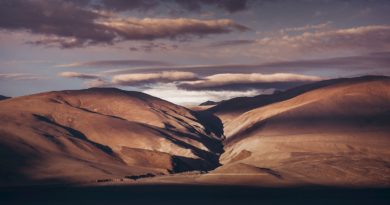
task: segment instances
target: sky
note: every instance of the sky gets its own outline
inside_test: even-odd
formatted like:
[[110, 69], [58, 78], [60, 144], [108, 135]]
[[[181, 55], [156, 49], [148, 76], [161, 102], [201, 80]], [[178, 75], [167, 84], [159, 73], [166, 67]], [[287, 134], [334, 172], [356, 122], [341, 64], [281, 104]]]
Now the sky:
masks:
[[0, 0], [0, 94], [12, 97], [54, 90], [84, 89], [92, 87], [115, 87], [126, 90], [141, 91], [172, 102], [185, 105], [194, 105], [209, 100], [218, 101], [240, 96], [250, 96], [266, 94], [304, 84], [332, 78], [361, 76], [366, 75], [390, 75], [390, 1], [386, 0], [163, 0]]

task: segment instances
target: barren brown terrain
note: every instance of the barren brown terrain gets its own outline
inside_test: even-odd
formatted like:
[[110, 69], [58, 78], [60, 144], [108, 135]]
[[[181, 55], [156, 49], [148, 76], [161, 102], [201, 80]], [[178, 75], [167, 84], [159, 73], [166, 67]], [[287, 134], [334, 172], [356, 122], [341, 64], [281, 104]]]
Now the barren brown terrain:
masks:
[[121, 91], [117, 89], [104, 88], [78, 91], [70, 91], [52, 92], [10, 99], [2, 101], [0, 106], [1, 132], [1, 172], [2, 177], [0, 181], [2, 186], [19, 184], [62, 183], [85, 182], [147, 174], [157, 175], [194, 170], [209, 170], [215, 168], [218, 164], [218, 155], [222, 152], [221, 135], [223, 130], [212, 123], [207, 122], [214, 120], [213, 116], [195, 112], [142, 93]]
[[[382, 200], [390, 185], [390, 78], [378, 76], [368, 76], [356, 78], [331, 80], [306, 85], [270, 95], [228, 100], [205, 108], [192, 110], [142, 93], [109, 88], [95, 88], [83, 90], [57, 91], [0, 100], [0, 164], [0, 184], [4, 193], [15, 194], [6, 187], [21, 187], [41, 185], [83, 187], [89, 193], [92, 187], [107, 187], [107, 192], [113, 194], [118, 187], [148, 187], [155, 191], [158, 187], [178, 192], [184, 187], [191, 186], [201, 194], [202, 187], [219, 190], [221, 186], [235, 187], [229, 190], [244, 188], [255, 199], [255, 193], [273, 188], [271, 194], [279, 188], [286, 193], [293, 187], [329, 187], [363, 189], [384, 189], [379, 192]], [[24, 188], [21, 194], [27, 193], [29, 189]], [[67, 190], [72, 194], [77, 194], [75, 190]], [[354, 192], [344, 190], [347, 195]]]
[[[268, 187], [313, 186], [358, 187], [388, 187], [390, 183], [390, 142], [389, 138], [390, 108], [390, 78], [370, 76], [352, 79], [340, 79], [325, 81], [296, 88], [268, 97], [273, 99], [274, 103], [257, 101], [259, 106], [242, 113], [242, 107], [254, 102], [253, 99], [264, 99], [264, 96], [232, 99], [233, 103], [226, 101], [220, 103], [218, 109], [227, 105], [227, 111], [214, 113], [223, 120], [224, 127], [224, 152], [219, 159], [221, 166], [205, 174], [162, 176], [140, 180], [146, 183], [180, 183], [239, 185], [244, 185]], [[292, 95], [296, 96], [286, 100], [279, 96]], [[242, 100], [242, 104], [236, 104], [237, 99]], [[218, 110], [212, 107], [209, 112]], [[231, 109], [233, 104], [237, 110]]]
[[248, 177], [248, 183], [260, 184], [265, 183], [270, 185], [279, 184], [311, 184], [333, 186], [390, 186], [390, 154], [389, 150], [390, 144], [389, 136], [390, 130], [390, 80], [367, 77], [346, 80], [308, 91], [290, 99], [252, 109], [225, 123], [224, 128], [227, 139], [224, 142], [225, 151], [221, 157], [220, 162], [224, 165], [213, 171], [218, 173], [265, 174], [265, 177]]

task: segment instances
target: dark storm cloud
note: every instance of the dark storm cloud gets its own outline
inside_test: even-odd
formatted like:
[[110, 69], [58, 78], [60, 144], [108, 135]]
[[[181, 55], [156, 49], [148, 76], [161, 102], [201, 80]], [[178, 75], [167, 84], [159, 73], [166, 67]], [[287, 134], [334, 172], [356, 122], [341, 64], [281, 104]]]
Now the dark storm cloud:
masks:
[[[57, 0], [44, 1], [44, 0], [4, 0], [0, 2], [0, 28], [8, 30], [25, 30], [37, 34], [41, 34], [61, 37], [63, 38], [51, 38], [49, 43], [53, 43], [53, 41], [58, 41], [59, 45], [64, 44], [66, 48], [69, 44], [65, 41], [71, 41], [71, 38], [77, 38], [77, 44], [72, 46], [81, 46], [84, 44], [91, 44], [101, 42], [113, 42], [116, 37], [115, 32], [107, 26], [94, 23], [95, 20], [99, 18], [105, 18], [102, 14], [80, 8], [73, 3]], [[37, 44], [45, 43], [43, 39]]]
[[97, 22], [99, 24], [106, 25], [117, 32], [118, 36], [124, 40], [152, 40], [165, 38], [168, 39], [188, 39], [188, 37], [203, 37], [212, 34], [220, 34], [229, 33], [235, 31], [239, 31], [244, 32], [250, 29], [242, 25], [238, 24], [231, 20], [226, 19], [206, 20], [183, 18], [167, 19], [169, 18], [155, 18], [133, 19], [115, 19], [111, 19]]
[[34, 44], [54, 46], [65, 48], [79, 47], [98, 44], [113, 44], [120, 41], [134, 40], [175, 39], [186, 38], [194, 36], [201, 37], [212, 34], [220, 34], [229, 33], [233, 31], [247, 31], [248, 28], [233, 21], [225, 19], [213, 20], [205, 20], [182, 18], [175, 19], [161, 18], [147, 18], [143, 19], [131, 18], [121, 18], [113, 14], [108, 14], [98, 10], [90, 9], [85, 2], [73, 3], [77, 1], [52, 0], [50, 1], [40, 0], [4, 0], [0, 2], [0, 29], [11, 30], [28, 31], [35, 34], [43, 34], [45, 38], [35, 41], [28, 42]]

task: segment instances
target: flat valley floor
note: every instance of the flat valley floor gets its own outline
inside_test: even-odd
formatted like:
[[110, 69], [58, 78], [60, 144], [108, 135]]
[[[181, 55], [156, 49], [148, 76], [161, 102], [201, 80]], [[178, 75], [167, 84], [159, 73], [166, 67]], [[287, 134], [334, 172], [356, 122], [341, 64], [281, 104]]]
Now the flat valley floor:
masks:
[[362, 204], [381, 204], [386, 205], [390, 203], [390, 189], [349, 189], [326, 187], [275, 188], [268, 188], [237, 186], [214, 186], [188, 185], [152, 185], [118, 186], [73, 187], [61, 186], [56, 187], [50, 186], [31, 187], [5, 188], [0, 189], [0, 204], [90, 204], [157, 204], [161, 205], [170, 204], [183, 204], [190, 205], [211, 204], [215, 205], [244, 204], [317, 204], [349, 204], [353, 205]]

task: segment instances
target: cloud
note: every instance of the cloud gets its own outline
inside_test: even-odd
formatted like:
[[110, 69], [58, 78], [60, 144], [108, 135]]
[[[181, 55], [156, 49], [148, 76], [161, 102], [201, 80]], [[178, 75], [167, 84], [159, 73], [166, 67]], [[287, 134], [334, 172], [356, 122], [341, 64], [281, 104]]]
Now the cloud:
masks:
[[4, 0], [0, 2], [0, 28], [12, 31], [26, 31], [36, 34], [42, 35], [42, 38], [36, 41], [29, 41], [28, 43], [33, 44], [53, 46], [58, 46], [62, 48], [70, 48], [87, 46], [99, 44], [111, 45], [118, 42], [133, 40], [178, 39], [183, 38], [202, 37], [213, 34], [223, 34], [235, 31], [247, 31], [248, 28], [231, 20], [226, 19], [206, 20], [183, 18], [176, 19], [162, 18], [146, 18], [142, 19], [134, 18], [121, 18], [118, 14], [83, 6], [84, 4], [74, 3], [77, 1], [53, 0], [49, 1], [41, 0]]
[[246, 45], [256, 43], [256, 40], [228, 40], [226, 41], [221, 41], [213, 43], [207, 46], [208, 47], [220, 47], [231, 46], [235, 46]]
[[325, 22], [324, 24], [308, 25], [301, 27], [286, 28], [279, 31], [258, 33], [258, 38], [251, 40], [236, 40], [216, 42], [203, 47], [194, 47], [201, 57], [215, 56], [215, 58], [236, 59], [238, 55], [243, 59], [247, 59], [251, 61], [267, 62], [284, 60], [301, 59], [329, 58], [333, 57], [359, 55], [371, 52], [382, 52], [390, 50], [390, 25], [373, 25], [353, 27], [339, 29], [328, 26]]
[[79, 47], [84, 45], [84, 41], [83, 40], [72, 37], [64, 37], [48, 36], [44, 36], [39, 39], [40, 40], [30, 41], [32, 40], [25, 42], [28, 44], [42, 46], [49, 47], [53, 47], [70, 48]]
[[[202, 77], [192, 72], [176, 71], [162, 71], [164, 72], [143, 73], [113, 75], [110, 82], [102, 80], [99, 76], [92, 76], [86, 75], [86, 79], [95, 79], [85, 83], [90, 87], [117, 86], [131, 86], [140, 87], [143, 89], [152, 87], [157, 84], [175, 84], [179, 89], [190, 90], [198, 90], [219, 91], [223, 90], [228, 91], [240, 91], [272, 89], [284, 89], [316, 81], [322, 80], [322, 78], [316, 76], [304, 75], [289, 73], [275, 73], [271, 74], [249, 73], [223, 73]], [[67, 76], [83, 78], [86, 74], [72, 73], [66, 73]]]
[[163, 99], [177, 104], [190, 106], [197, 105], [204, 102], [209, 100], [218, 102], [219, 101], [230, 99], [236, 97], [250, 96], [254, 96], [262, 94], [269, 94], [273, 93], [274, 89], [259, 90], [261, 89], [242, 91], [215, 91], [199, 90], [195, 91], [189, 90], [185, 90], [177, 88], [175, 84], [171, 83], [166, 84], [158, 84], [142, 91], [143, 92]]
[[72, 78], [87, 79], [99, 79], [100, 77], [99, 75], [87, 74], [75, 72], [62, 72], [58, 74], [59, 76], [68, 78]]
[[226, 19], [208, 20], [204, 20], [184, 18], [168, 19], [170, 18], [147, 18], [141, 19], [129, 18], [125, 19], [121, 18], [111, 18], [95, 22], [98, 24], [108, 27], [113, 30], [118, 34], [118, 38], [124, 40], [152, 40], [165, 38], [168, 39], [174, 39], [195, 36], [203, 37], [204, 35], [229, 33], [233, 31], [247, 31], [250, 29], [233, 21]]
[[369, 73], [370, 71], [377, 72], [383, 72], [383, 74], [390, 73], [388, 69], [390, 65], [390, 52], [376, 52], [363, 55], [331, 58], [319, 59], [307, 60], [285, 61], [276, 62], [263, 64], [259, 66], [265, 70], [271, 70], [286, 71], [290, 70], [297, 71], [304, 71], [329, 70], [333, 71], [338, 70], [352, 73], [357, 72], [365, 71]]
[[112, 84], [116, 85], [129, 86], [141, 86], [149, 84], [164, 83], [174, 82], [179, 81], [189, 81], [198, 79], [197, 75], [191, 72], [168, 71], [167, 71], [163, 71], [165, 72], [153, 73], [145, 73], [127, 74], [117, 75], [113, 76], [112, 80]]
[[46, 78], [39, 75], [27, 73], [0, 73], [0, 80], [8, 80], [6, 79], [13, 80], [39, 80], [44, 79]]
[[59, 76], [67, 78], [75, 78], [85, 80], [84, 85], [87, 87], [104, 87], [115, 86], [103, 79], [101, 75], [88, 74], [75, 72], [62, 72], [57, 75]]
[[110, 9], [118, 11], [135, 10], [138, 9], [143, 10], [147, 10], [153, 8], [154, 8], [159, 5], [159, 1], [155, 0], [130, 0], [132, 1], [126, 0], [102, 0], [101, 3], [101, 5], [108, 9]]
[[[386, 25], [371, 25], [369, 26], [365, 26], [325, 31], [311, 32], [307, 32], [297, 35], [286, 35], [270, 37], [266, 37], [258, 40], [256, 45], [259, 53], [268, 54], [289, 55], [318, 53], [343, 52], [363, 52], [384, 51], [390, 49], [390, 26]], [[254, 51], [256, 53], [256, 47]]]
[[296, 32], [301, 31], [314, 30], [318, 30], [327, 28], [333, 23], [330, 21], [327, 22], [319, 24], [308, 24], [304, 26], [298, 27], [292, 27], [281, 29], [280, 32], [281, 33], [283, 34], [287, 32]]
[[179, 48], [179, 46], [175, 44], [169, 44], [161, 42], [150, 42], [140, 46], [133, 46], [128, 49], [131, 51], [137, 51], [148, 52], [152, 52], [156, 50], [162, 51], [166, 51], [175, 50]]
[[233, 13], [239, 11], [244, 10], [247, 8], [248, 2], [247, 0], [175, 0], [176, 3], [190, 11], [197, 11], [201, 10], [204, 5], [213, 6], [215, 6], [223, 9], [231, 13]]
[[303, 75], [288, 73], [261, 74], [259, 73], [243, 74], [231, 73], [222, 73], [224, 74], [219, 74], [208, 76], [203, 79], [196, 81], [181, 83], [177, 86], [182, 89], [193, 90], [239, 90], [262, 89], [270, 89], [268, 88], [284, 89], [307, 83], [322, 80], [322, 78], [315, 76]]
[[[115, 33], [105, 26], [94, 23], [95, 20], [101, 18], [106, 18], [104, 15], [92, 10], [83, 9], [74, 4], [65, 1], [55, 0], [48, 1], [42, 0], [5, 0], [0, 2], [0, 28], [8, 30], [22, 30], [37, 34], [49, 35], [48, 39], [45, 40], [49, 43], [55, 43], [68, 45], [66, 42], [70, 43], [73, 39], [77, 39], [78, 43], [77, 46], [81, 46], [84, 44], [91, 44], [101, 42], [112, 42], [116, 37]], [[39, 40], [38, 44], [46, 42], [44, 40]]]
[[[110, 81], [105, 80], [99, 75], [95, 75], [83, 74], [75, 72], [63, 72], [58, 75], [71, 78], [92, 79], [83, 83], [88, 87], [106, 87], [131, 86], [140, 89], [144, 92], [172, 101], [180, 103], [185, 103], [194, 102], [199, 103], [208, 100], [220, 101], [221, 100], [239, 96], [249, 96], [266, 92], [271, 93], [276, 89], [285, 89], [312, 82], [322, 80], [322, 78], [315, 76], [294, 74], [292, 73], [281, 73], [267, 74], [253, 73], [249, 74], [241, 73], [237, 74], [231, 73], [222, 73], [205, 77], [201, 77], [192, 72], [174, 71], [162, 71], [164, 72], [144, 73], [140, 73], [113, 75]], [[182, 99], [189, 97], [187, 100]], [[197, 100], [192, 99], [197, 98]]]
[[166, 0], [162, 1], [156, 0], [130, 0], [132, 1], [126, 0], [102, 0], [102, 5], [107, 8], [119, 11], [132, 10], [147, 10], [161, 6], [177, 5], [186, 10], [194, 12], [195, 11], [199, 12], [205, 6], [211, 6], [219, 8], [227, 11], [231, 13], [247, 9], [248, 0]]
[[268, 73], [283, 72], [304, 73], [302, 72], [331, 71], [332, 74], [336, 71], [342, 71], [346, 74], [357, 74], [364, 72], [363, 74], [376, 74], [389, 75], [390, 73], [389, 66], [390, 68], [390, 52], [375, 52], [370, 54], [351, 56], [330, 58], [306, 60], [282, 61], [277, 61], [269, 63], [257, 64], [232, 64], [210, 65], [192, 65], [184, 66], [154, 67], [138, 69], [127, 69], [106, 71], [107, 74], [117, 74], [133, 72], [144, 72], [148, 73], [153, 72], [159, 72], [167, 70], [172, 70], [193, 72], [199, 75], [205, 76], [220, 73]]
[[[296, 86], [315, 81], [321, 80], [322, 78], [314, 76], [285, 73], [264, 74], [256, 73], [223, 73], [202, 77], [192, 72], [176, 71], [161, 71], [163, 72], [143, 73], [122, 74], [112, 76], [110, 81], [103, 80], [102, 75], [93, 75], [74, 72], [65, 72], [58, 74], [61, 76], [70, 78], [93, 79], [84, 83], [89, 87], [126, 86], [137, 87], [142, 89], [151, 88], [157, 84], [161, 85], [166, 84], [175, 84], [179, 89], [190, 90], [200, 90], [219, 91], [223, 90], [230, 91], [240, 91], [272, 89], [284, 89]], [[107, 78], [110, 76], [104, 76]]]
[[144, 66], [172, 66], [172, 64], [165, 62], [161, 61], [143, 60], [104, 60], [100, 61], [94, 61], [82, 62], [78, 62], [67, 64], [56, 65], [55, 67], [63, 68], [76, 67], [98, 68], [108, 68], [123, 67]]
[[111, 87], [112, 85], [108, 82], [102, 79], [98, 78], [99, 79], [93, 79], [85, 82], [84, 85], [88, 87]]

